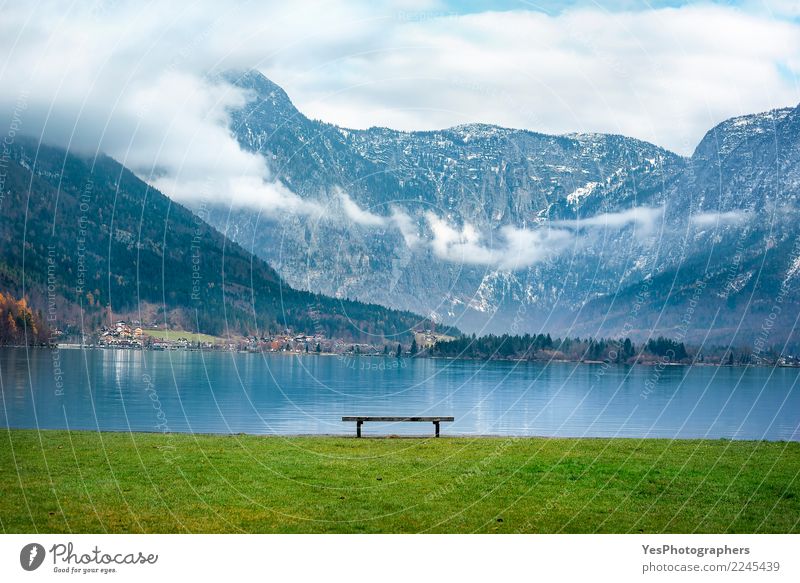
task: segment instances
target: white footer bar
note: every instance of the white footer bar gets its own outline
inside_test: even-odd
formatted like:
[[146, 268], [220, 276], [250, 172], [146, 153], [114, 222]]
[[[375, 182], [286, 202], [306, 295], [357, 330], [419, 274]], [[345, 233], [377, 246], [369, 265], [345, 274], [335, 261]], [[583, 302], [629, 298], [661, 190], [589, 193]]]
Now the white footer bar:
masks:
[[566, 580], [594, 582], [689, 580], [718, 581], [800, 581], [800, 538], [795, 535], [326, 535], [4, 535], [0, 537], [0, 581], [166, 581], [309, 581], [340, 582], [377, 581], [389, 583], [422, 580], [468, 582], [477, 581], [525, 582]]

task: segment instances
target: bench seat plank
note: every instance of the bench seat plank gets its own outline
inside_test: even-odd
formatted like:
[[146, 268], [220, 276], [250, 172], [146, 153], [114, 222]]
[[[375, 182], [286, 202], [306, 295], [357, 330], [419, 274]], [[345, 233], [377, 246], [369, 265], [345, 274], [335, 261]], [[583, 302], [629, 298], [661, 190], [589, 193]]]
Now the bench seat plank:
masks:
[[425, 416], [402, 417], [382, 416], [343, 416], [342, 421], [352, 422], [356, 421], [373, 422], [450, 422], [454, 421], [454, 417], [440, 416], [433, 416], [429, 417]]

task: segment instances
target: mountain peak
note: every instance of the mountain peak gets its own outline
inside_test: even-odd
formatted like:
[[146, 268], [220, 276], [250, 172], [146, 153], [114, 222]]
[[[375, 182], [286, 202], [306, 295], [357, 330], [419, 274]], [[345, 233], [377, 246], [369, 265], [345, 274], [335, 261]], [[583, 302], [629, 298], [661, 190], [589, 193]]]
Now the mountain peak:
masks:
[[792, 107], [774, 109], [763, 112], [738, 116], [726, 119], [708, 131], [693, 153], [693, 158], [718, 159], [725, 158], [742, 144], [765, 135], [775, 135], [777, 128], [796, 108]]
[[501, 136], [510, 132], [515, 131], [495, 125], [482, 123], [468, 123], [455, 126], [446, 131], [451, 132], [459, 136], [466, 141], [473, 139], [483, 139]]
[[231, 70], [227, 71], [221, 75], [222, 78], [237, 87], [253, 91], [257, 96], [259, 101], [269, 101], [272, 106], [286, 112], [299, 113], [292, 102], [285, 90], [262, 74], [259, 70], [247, 69], [245, 70]]

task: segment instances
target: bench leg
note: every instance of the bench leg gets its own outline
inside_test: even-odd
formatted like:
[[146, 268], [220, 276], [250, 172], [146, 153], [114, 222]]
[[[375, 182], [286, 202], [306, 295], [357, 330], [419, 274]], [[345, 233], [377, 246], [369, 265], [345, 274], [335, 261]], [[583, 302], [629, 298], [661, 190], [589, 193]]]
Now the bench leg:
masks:
[[434, 422], [435, 428], [435, 437], [437, 437], [437, 439], [440, 435], [440, 423], [437, 421]]
[[361, 428], [363, 421], [357, 421], [357, 438], [361, 438]]

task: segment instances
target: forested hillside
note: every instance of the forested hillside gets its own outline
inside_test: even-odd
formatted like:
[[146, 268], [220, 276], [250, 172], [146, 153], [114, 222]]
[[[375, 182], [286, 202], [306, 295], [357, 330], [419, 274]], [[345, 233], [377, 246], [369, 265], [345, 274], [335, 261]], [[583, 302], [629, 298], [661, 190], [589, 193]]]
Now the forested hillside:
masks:
[[18, 140], [8, 151], [2, 206], [4, 220], [0, 226], [3, 251], [0, 261], [0, 287], [15, 297], [25, 296], [35, 309], [53, 308], [57, 325], [93, 329], [115, 317], [135, 315], [190, 329], [215, 334], [235, 333], [250, 334], [286, 328], [348, 339], [408, 338], [410, 329], [425, 325], [423, 319], [411, 313], [296, 290], [286, 285], [270, 266], [226, 238], [196, 215], [153, 189], [113, 159], [105, 156], [81, 157], [27, 140]]

